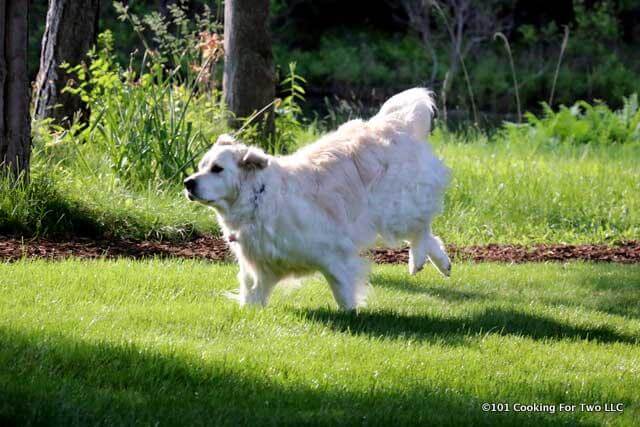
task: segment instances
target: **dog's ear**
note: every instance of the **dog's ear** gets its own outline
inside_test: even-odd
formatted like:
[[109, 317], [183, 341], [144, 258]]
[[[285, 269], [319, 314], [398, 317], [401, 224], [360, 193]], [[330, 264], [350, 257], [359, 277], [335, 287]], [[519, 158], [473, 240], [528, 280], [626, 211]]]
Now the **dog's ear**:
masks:
[[249, 148], [246, 153], [243, 157], [239, 164], [241, 168], [248, 169], [263, 169], [268, 166], [269, 160], [268, 156], [260, 150], [252, 148]]
[[221, 134], [217, 139], [215, 143], [215, 145], [233, 145], [239, 142], [231, 135], [229, 134]]

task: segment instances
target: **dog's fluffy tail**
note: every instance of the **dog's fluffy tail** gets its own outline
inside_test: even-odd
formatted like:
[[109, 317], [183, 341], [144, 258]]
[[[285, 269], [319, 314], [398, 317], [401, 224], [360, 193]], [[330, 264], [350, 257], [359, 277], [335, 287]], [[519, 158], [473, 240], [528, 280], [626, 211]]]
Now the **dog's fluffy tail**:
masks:
[[431, 129], [432, 118], [435, 111], [435, 104], [433, 98], [432, 92], [424, 88], [413, 88], [395, 95], [385, 102], [378, 113], [370, 121], [391, 121], [415, 138], [422, 140], [427, 136]]

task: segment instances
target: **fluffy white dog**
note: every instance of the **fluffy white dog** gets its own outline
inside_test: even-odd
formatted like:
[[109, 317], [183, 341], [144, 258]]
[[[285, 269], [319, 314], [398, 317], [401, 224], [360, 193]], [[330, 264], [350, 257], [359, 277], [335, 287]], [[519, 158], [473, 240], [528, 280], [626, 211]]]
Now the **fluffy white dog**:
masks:
[[184, 180], [187, 198], [214, 208], [225, 237], [239, 262], [239, 293], [237, 297], [240, 303], [265, 305], [275, 285], [284, 278], [304, 275], [319, 271], [326, 277], [337, 303], [344, 309], [354, 309], [365, 301], [368, 265], [361, 257], [362, 250], [371, 246], [379, 235], [391, 246], [406, 240], [410, 245], [409, 272], [414, 275], [422, 268], [427, 258], [445, 275], [450, 275], [451, 264], [440, 240], [431, 233], [431, 219], [442, 210], [443, 193], [450, 179], [449, 170], [432, 152], [425, 138], [429, 132], [434, 105], [430, 92], [421, 88], [414, 88], [393, 96], [382, 107], [379, 113], [368, 121], [352, 120], [314, 143], [288, 156], [277, 157], [268, 155], [259, 149], [246, 146], [228, 135], [222, 135], [199, 163], [199, 171]]

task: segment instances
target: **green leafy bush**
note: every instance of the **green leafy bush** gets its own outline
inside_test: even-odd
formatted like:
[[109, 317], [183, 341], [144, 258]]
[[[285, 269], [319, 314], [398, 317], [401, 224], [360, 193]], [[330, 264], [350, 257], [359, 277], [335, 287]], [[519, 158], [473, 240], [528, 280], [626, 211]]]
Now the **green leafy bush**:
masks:
[[[190, 22], [181, 6], [171, 6], [171, 23], [157, 13], [141, 18], [131, 14], [126, 7], [119, 5], [121, 19], [130, 21], [146, 46], [138, 71], [134, 70], [134, 53], [129, 68], [123, 68], [115, 59], [112, 34], [108, 31], [100, 35], [98, 46], [89, 53], [88, 65], [82, 64], [67, 70], [76, 77], [73, 85], [64, 89], [82, 97], [92, 111], [87, 125], [68, 143], [90, 144], [104, 154], [112, 170], [130, 185], [146, 186], [151, 182], [161, 185], [175, 182], [190, 169], [194, 168], [198, 157], [208, 148], [217, 135], [225, 130], [225, 110], [220, 101], [220, 95], [212, 82], [215, 78], [215, 65], [222, 53], [219, 36], [211, 31], [217, 27], [206, 19], [209, 14]], [[146, 28], [153, 36], [153, 44], [146, 42], [144, 32]], [[175, 29], [176, 35], [169, 33], [170, 27]]]
[[640, 112], [637, 93], [623, 99], [623, 106], [620, 110], [612, 111], [606, 104], [600, 103], [590, 104], [584, 101], [578, 101], [572, 107], [560, 106], [556, 112], [545, 103], [543, 105], [543, 113], [539, 118], [531, 113], [526, 113], [526, 123], [521, 125], [510, 123], [504, 124], [505, 139], [520, 140], [542, 144], [564, 144], [568, 143], [589, 144], [631, 144], [640, 142]]

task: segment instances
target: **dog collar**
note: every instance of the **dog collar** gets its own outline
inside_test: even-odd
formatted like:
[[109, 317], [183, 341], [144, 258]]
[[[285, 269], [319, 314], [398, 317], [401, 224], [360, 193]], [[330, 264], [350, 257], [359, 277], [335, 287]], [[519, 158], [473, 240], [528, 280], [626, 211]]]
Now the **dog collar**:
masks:
[[263, 183], [259, 189], [254, 190], [253, 201], [254, 210], [258, 208], [258, 203], [260, 196], [264, 193], [265, 189], [265, 184]]

